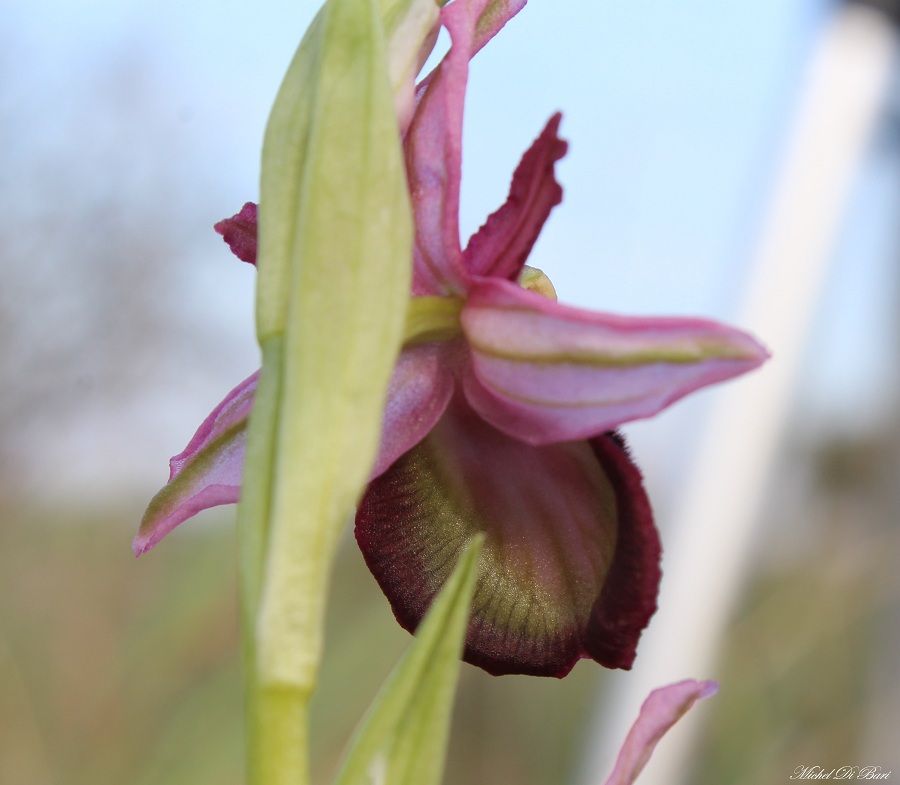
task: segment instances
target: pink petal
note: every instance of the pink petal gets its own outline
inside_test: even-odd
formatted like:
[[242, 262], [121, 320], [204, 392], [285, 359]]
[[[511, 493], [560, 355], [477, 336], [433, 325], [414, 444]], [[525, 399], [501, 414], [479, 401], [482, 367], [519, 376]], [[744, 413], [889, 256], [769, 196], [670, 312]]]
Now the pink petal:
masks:
[[356, 537], [368, 565], [389, 600], [400, 625], [413, 632], [469, 540], [478, 532], [486, 532], [464, 658], [493, 674], [516, 673], [563, 677], [581, 657], [592, 657], [608, 667], [630, 667], [640, 633], [654, 611], [659, 577], [659, 544], [640, 476], [618, 439], [609, 434], [590, 441], [534, 447], [511, 438], [485, 423], [458, 395], [432, 432], [370, 484], [356, 514]]
[[454, 379], [448, 368], [448, 347], [442, 343], [430, 343], [405, 349], [400, 356], [390, 381], [378, 455], [371, 477], [377, 477], [389, 468], [398, 458], [423, 439], [442, 415], [453, 393]]
[[241, 260], [255, 265], [257, 253], [257, 205], [248, 201], [237, 214], [214, 225], [215, 231], [219, 233], [235, 255]]
[[642, 706], [639, 716], [630, 730], [620, 751], [614, 769], [603, 785], [632, 785], [648, 761], [655, 747], [663, 736], [693, 705], [696, 701], [713, 695], [719, 687], [714, 681], [686, 680], [652, 691]]
[[673, 402], [699, 388], [737, 376], [759, 366], [768, 356], [766, 350], [748, 334], [721, 324], [700, 319], [625, 317], [567, 307], [525, 290], [510, 281], [491, 279], [475, 279], [460, 320], [471, 351], [471, 362], [463, 381], [465, 393], [473, 407], [497, 428], [529, 443], [538, 444], [590, 437], [631, 420], [652, 416]]
[[415, 221], [413, 295], [464, 294], [467, 278], [462, 262], [458, 223], [461, 170], [461, 145], [464, 103], [469, 61], [474, 53], [475, 27], [488, 0], [468, 0], [447, 5], [441, 10], [441, 19], [451, 36], [451, 49], [427, 80], [405, 139], [405, 153], [409, 186]]
[[567, 144], [557, 136], [561, 116], [558, 112], [552, 117], [543, 131], [523, 157], [515, 172], [507, 201], [494, 213], [471, 239], [464, 253], [464, 262], [469, 272], [475, 275], [505, 278], [515, 280], [522, 268], [552, 208], [562, 201], [562, 189], [555, 178], [554, 165], [566, 152]]
[[169, 481], [151, 501], [133, 543], [133, 549], [136, 556], [150, 549], [175, 527], [204, 509], [225, 504], [236, 503], [239, 498], [246, 439], [246, 426], [252, 404], [258, 376], [257, 372], [233, 389], [203, 422], [183, 452], [171, 459]]

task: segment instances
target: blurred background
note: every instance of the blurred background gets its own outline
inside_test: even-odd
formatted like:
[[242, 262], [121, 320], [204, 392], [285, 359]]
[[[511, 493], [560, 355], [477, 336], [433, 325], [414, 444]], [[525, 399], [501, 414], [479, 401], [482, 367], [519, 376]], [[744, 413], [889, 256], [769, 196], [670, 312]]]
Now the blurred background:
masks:
[[[252, 318], [254, 270], [230, 256], [211, 225], [257, 197], [258, 156], [268, 108], [316, 2], [239, 4], [233, 0], [59, 0], [30, 5], [0, 0], [0, 747], [0, 784], [241, 783], [242, 753], [233, 508], [205, 512], [137, 562], [128, 548], [146, 503], [167, 477], [167, 462], [221, 397], [258, 365]], [[562, 110], [570, 151], [558, 170], [567, 195], [545, 228], [531, 261], [550, 275], [563, 302], [623, 313], [701, 315], [734, 322], [812, 56], [833, 4], [820, 0], [760, 0], [752, 4], [605, 0], [588, 4], [533, 0], [472, 65], [466, 120], [462, 228], [467, 237], [503, 199], [516, 161], [553, 111]], [[703, 707], [704, 728], [688, 781], [734, 785], [784, 783], [799, 765], [873, 765], [900, 771], [896, 728], [900, 727], [900, 585], [896, 568], [900, 506], [900, 320], [900, 108], [895, 72], [844, 211], [779, 442], [758, 507], [747, 576], [717, 650], [716, 672], [682, 675], [719, 678], [722, 691]], [[598, 716], [624, 675], [582, 661], [564, 681], [489, 676], [464, 665], [446, 782], [549, 785], [576, 781], [599, 742]], [[336, 567], [323, 684], [317, 699], [316, 772], [325, 783], [353, 726], [407, 642], [348, 536]], [[645, 474], [665, 545], [704, 416], [720, 393], [712, 389], [625, 430]]]

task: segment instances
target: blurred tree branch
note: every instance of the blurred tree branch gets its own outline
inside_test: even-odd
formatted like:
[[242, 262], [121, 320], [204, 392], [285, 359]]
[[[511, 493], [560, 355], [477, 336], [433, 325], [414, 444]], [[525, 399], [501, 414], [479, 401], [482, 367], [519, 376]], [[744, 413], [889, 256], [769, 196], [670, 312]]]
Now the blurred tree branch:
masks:
[[121, 406], [160, 385], [177, 385], [180, 366], [215, 342], [188, 324], [189, 306], [181, 294], [185, 258], [195, 240], [214, 255], [216, 243], [199, 198], [191, 197], [203, 175], [192, 165], [189, 138], [171, 90], [148, 58], [141, 53], [102, 57], [95, 70], [75, 75], [56, 74], [52, 86], [12, 68], [15, 52], [0, 60], [0, 263], [3, 273], [0, 307], [0, 499], [16, 494], [27, 475], [34, 450], [52, 449], [52, 440], [85, 420], [85, 410]]

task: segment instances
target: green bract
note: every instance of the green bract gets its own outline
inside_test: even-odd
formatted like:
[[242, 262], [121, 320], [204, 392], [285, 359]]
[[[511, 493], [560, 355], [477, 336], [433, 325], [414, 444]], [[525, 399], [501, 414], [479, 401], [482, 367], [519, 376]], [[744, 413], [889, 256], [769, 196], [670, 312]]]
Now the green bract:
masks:
[[343, 764], [335, 785], [436, 785], [441, 781], [453, 702], [460, 665], [460, 659], [477, 572], [478, 559], [484, 538], [480, 534], [472, 540], [417, 631], [415, 642], [396, 668], [366, 717]]
[[290, 66], [271, 113], [263, 149], [259, 227], [257, 330], [264, 357], [258, 395], [250, 423], [247, 464], [240, 510], [245, 646], [248, 670], [249, 782], [270, 785], [306, 782], [306, 707], [318, 668], [327, 578], [338, 533], [352, 514], [375, 458], [387, 385], [402, 341], [411, 270], [412, 223], [394, 98], [409, 90], [413, 67], [437, 14], [432, 0], [408, 0], [388, 4], [390, 29], [385, 32], [377, 0], [329, 0], [314, 20]]

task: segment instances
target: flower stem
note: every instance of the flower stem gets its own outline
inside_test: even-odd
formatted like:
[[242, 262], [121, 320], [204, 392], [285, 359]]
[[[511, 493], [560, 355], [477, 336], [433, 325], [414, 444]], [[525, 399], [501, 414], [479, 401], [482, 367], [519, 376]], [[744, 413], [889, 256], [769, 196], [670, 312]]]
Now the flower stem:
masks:
[[262, 343], [263, 369], [256, 395], [248, 439], [246, 467], [238, 516], [240, 545], [242, 628], [245, 681], [247, 785], [301, 785], [308, 780], [307, 710], [309, 691], [295, 686], [265, 686], [258, 659], [258, 617], [268, 536], [270, 501], [274, 462], [274, 445], [283, 371], [283, 339], [279, 335]]
[[309, 761], [308, 738], [308, 716], [309, 692], [292, 686], [262, 686], [257, 684], [252, 690], [252, 696], [248, 703], [248, 758], [247, 763], [248, 785], [302, 785], [308, 781]]

